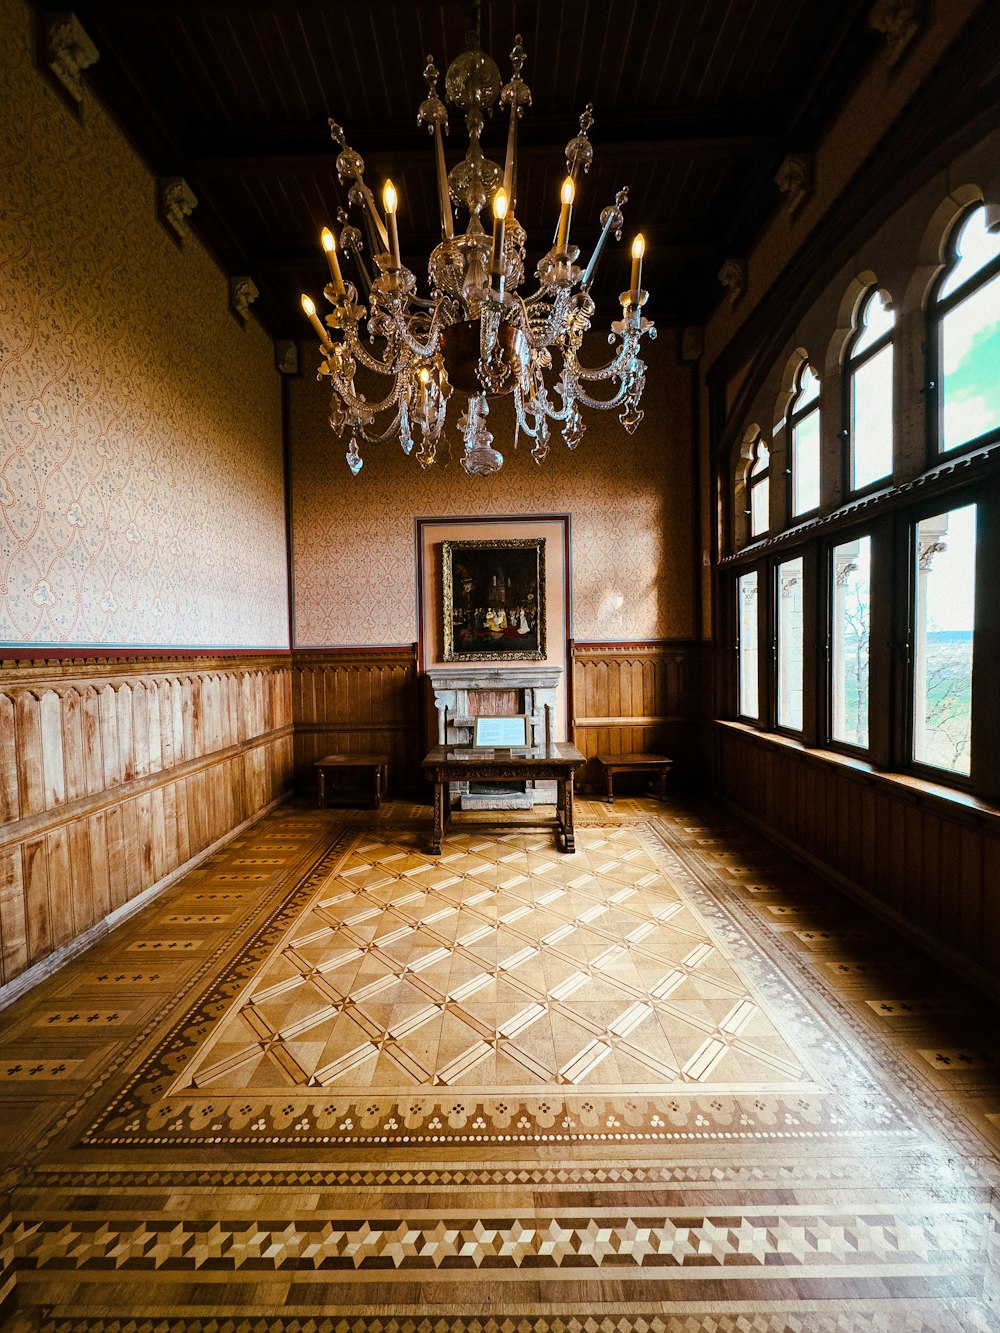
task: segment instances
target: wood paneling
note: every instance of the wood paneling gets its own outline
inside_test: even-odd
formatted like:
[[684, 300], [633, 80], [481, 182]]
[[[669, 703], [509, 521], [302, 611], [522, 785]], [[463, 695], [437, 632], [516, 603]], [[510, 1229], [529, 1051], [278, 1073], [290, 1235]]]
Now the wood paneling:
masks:
[[[595, 755], [641, 752], [666, 754], [675, 759], [675, 772], [688, 779], [692, 776], [692, 743], [697, 704], [693, 673], [699, 645], [691, 641], [655, 641], [644, 644], [572, 644], [572, 738], [588, 761]], [[589, 762], [580, 776], [581, 785], [591, 788], [603, 787], [595, 764]]]
[[225, 658], [146, 660], [124, 659], [6, 664], [0, 672], [0, 991], [29, 968], [72, 942], [270, 804], [289, 788], [292, 762], [291, 672], [287, 659]]
[[415, 648], [376, 648], [360, 650], [293, 652], [292, 704], [295, 733], [294, 773], [297, 789], [316, 789], [314, 766], [315, 760], [331, 753], [385, 752], [389, 754], [389, 792], [414, 790], [418, 786], [421, 754]]
[[971, 963], [979, 981], [997, 988], [996, 959], [1000, 938], [1000, 814], [960, 793], [949, 794], [927, 783], [881, 773], [842, 757], [809, 750], [786, 738], [762, 735], [741, 724], [721, 722], [715, 726], [719, 792], [734, 807], [829, 870], [845, 886], [858, 890], [878, 909], [933, 948], [947, 950], [951, 960]]

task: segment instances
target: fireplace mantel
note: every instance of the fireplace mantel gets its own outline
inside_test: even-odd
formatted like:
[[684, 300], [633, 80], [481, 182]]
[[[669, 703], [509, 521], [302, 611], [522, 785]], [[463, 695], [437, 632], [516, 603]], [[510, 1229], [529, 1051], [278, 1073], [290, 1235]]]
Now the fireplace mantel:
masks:
[[[562, 667], [489, 666], [483, 663], [459, 667], [435, 668], [425, 672], [432, 689], [437, 718], [438, 745], [470, 745], [472, 740], [474, 718], [478, 715], [475, 697], [476, 693], [503, 690], [516, 692], [518, 701], [515, 711], [528, 715], [533, 746], [545, 744], [547, 713], [550, 727], [554, 726], [557, 692], [562, 674]], [[546, 782], [530, 788], [531, 801], [536, 804], [552, 804], [555, 784]], [[468, 784], [452, 784], [454, 795], [465, 795], [459, 788]]]

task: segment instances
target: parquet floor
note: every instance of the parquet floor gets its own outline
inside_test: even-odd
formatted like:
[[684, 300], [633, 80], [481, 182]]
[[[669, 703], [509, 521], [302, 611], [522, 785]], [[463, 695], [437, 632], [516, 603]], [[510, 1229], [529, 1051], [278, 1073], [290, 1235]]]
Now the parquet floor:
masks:
[[1000, 1034], [996, 1010], [798, 863], [716, 808], [635, 800], [578, 803], [578, 853], [563, 857], [545, 832], [454, 825], [441, 858], [429, 856], [430, 809], [390, 802], [375, 814], [287, 806], [266, 818], [0, 1016], [0, 1157], [4, 1203], [0, 1261], [18, 1308], [4, 1328], [87, 1333], [410, 1333], [901, 1333], [1000, 1330]]

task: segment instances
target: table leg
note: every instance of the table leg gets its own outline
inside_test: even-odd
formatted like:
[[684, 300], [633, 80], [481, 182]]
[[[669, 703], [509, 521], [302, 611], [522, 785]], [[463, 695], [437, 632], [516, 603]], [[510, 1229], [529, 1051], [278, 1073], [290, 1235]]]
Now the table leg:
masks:
[[606, 791], [606, 800], [608, 804], [614, 804], [613, 785], [613, 769], [609, 767], [605, 769]]
[[573, 797], [574, 779], [572, 771], [564, 782], [559, 785], [564, 787], [563, 802], [563, 824], [564, 852], [569, 853], [575, 853], [575, 841], [573, 817]]
[[445, 816], [444, 805], [447, 798], [448, 784], [437, 780], [434, 787], [434, 827], [431, 851], [433, 855], [440, 855], [444, 833]]
[[661, 803], [665, 803], [667, 795], [667, 773], [666, 769], [662, 769], [659, 773], [658, 778], [658, 795]]
[[325, 769], [318, 769], [318, 807], [322, 809], [325, 808]]

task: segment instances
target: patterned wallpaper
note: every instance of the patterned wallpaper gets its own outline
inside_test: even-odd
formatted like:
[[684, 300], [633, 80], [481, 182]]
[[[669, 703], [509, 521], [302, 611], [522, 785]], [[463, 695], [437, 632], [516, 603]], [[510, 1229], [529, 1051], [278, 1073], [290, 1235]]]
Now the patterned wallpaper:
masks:
[[29, 53], [29, 10], [20, 0], [0, 0], [0, 562], [0, 643], [35, 645], [282, 647], [288, 644], [280, 395], [270, 341], [251, 318], [245, 330], [229, 311], [227, 279], [192, 237], [181, 251], [155, 216], [155, 182], [92, 97], [86, 93], [80, 125], [33, 67]]
[[[577, 640], [611, 640], [684, 637], [693, 635], [693, 517], [690, 367], [679, 365], [673, 335], [665, 329], [656, 342], [643, 344], [648, 373], [643, 422], [631, 438], [620, 425], [615, 412], [584, 412], [588, 430], [574, 453], [555, 434], [547, 462], [536, 466], [523, 442], [515, 454], [510, 400], [493, 404], [489, 424], [507, 461], [494, 478], [469, 478], [460, 467], [461, 441], [450, 424], [453, 458], [424, 472], [393, 443], [369, 447], [361, 475], [352, 477], [344, 460], [345, 445], [328, 427], [329, 390], [308, 372], [292, 385], [294, 599], [297, 646], [409, 643], [416, 639], [414, 518], [425, 517], [567, 513], [572, 515], [573, 627]], [[607, 348], [601, 339], [586, 359], [595, 365]]]

